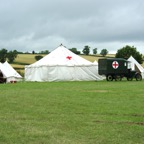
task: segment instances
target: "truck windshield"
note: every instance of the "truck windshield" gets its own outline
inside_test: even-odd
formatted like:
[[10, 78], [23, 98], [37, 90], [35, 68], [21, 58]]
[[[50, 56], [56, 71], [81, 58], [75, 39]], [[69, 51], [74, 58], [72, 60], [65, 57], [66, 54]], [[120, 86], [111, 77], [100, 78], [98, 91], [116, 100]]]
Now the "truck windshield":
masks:
[[131, 63], [132, 62], [128, 62], [127, 64], [127, 68], [130, 69], [132, 68]]

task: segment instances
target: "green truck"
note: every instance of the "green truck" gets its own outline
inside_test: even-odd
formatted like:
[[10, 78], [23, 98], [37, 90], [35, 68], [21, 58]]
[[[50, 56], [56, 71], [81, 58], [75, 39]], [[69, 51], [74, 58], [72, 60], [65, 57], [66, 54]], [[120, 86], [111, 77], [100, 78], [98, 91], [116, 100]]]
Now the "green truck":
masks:
[[132, 79], [134, 78], [138, 81], [142, 80], [142, 76], [141, 73], [137, 72], [138, 71], [131, 70], [131, 62], [126, 60], [122, 58], [106, 58], [104, 59], [99, 59], [98, 62], [98, 71], [99, 75], [104, 75], [106, 76], [106, 80], [108, 81], [112, 81], [114, 80], [118, 81], [122, 80], [123, 77], [126, 77], [128, 81], [134, 80]]

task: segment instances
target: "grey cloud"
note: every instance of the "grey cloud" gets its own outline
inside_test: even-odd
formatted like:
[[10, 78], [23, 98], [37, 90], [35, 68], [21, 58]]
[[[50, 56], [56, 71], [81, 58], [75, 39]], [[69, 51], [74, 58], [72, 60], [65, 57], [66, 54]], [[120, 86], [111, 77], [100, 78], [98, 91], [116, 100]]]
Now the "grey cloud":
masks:
[[142, 0], [137, 1], [133, 0], [123, 0], [119, 1], [111, 0], [84, 0], [86, 1], [78, 0], [69, 1], [65, 0], [34, 0], [36, 1], [30, 0], [21, 1], [17, 0], [4, 0], [6, 1], [0, 0], [0, 47], [6, 47], [9, 49], [13, 48], [23, 51], [41, 50], [42, 48], [51, 50], [56, 47], [59, 43], [63, 42], [68, 47], [78, 47], [82, 48], [82, 45], [90, 44], [94, 47], [108, 47], [110, 51], [114, 51], [116, 48], [121, 47], [122, 44], [137, 44], [134, 46], [139, 46], [139, 50], [142, 50], [144, 30], [144, 25], [143, 27], [144, 19], [143, 13], [144, 11], [144, 1]]

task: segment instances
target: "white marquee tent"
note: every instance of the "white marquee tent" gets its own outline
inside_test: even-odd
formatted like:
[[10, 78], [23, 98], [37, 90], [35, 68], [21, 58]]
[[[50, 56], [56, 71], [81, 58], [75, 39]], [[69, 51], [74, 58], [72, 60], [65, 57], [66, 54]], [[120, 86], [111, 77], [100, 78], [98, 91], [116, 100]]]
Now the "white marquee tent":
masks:
[[127, 60], [131, 62], [131, 66], [132, 70], [135, 70], [141, 73], [143, 80], [144, 78], [144, 69], [131, 55], [130, 58]]
[[99, 75], [98, 74], [98, 66], [95, 64], [73, 53], [65, 47], [62, 45], [59, 46], [59, 47], [54, 50], [49, 54], [44, 57], [38, 61], [30, 65], [26, 66], [25, 67], [25, 80], [28, 81], [38, 81], [42, 82], [47, 81], [83, 81], [96, 80], [100, 80], [103, 78]]
[[17, 81], [21, 81], [22, 80], [22, 76], [14, 69], [13, 68], [7, 61], [4, 63], [0, 63], [0, 72], [2, 77], [5, 78], [6, 78], [6, 82], [10, 82], [15, 81], [16, 82]]

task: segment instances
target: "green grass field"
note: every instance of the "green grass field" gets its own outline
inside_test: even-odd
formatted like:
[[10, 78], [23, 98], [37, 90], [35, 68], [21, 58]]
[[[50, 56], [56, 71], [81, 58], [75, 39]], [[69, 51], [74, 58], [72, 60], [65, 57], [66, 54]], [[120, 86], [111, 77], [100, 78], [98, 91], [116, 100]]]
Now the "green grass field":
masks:
[[0, 144], [143, 144], [144, 142], [144, 81], [124, 81], [119, 82], [112, 81], [114, 82], [101, 81], [97, 82], [93, 81], [89, 82], [49, 82], [45, 83], [31, 82], [21, 82], [14, 84], [0, 84]]

